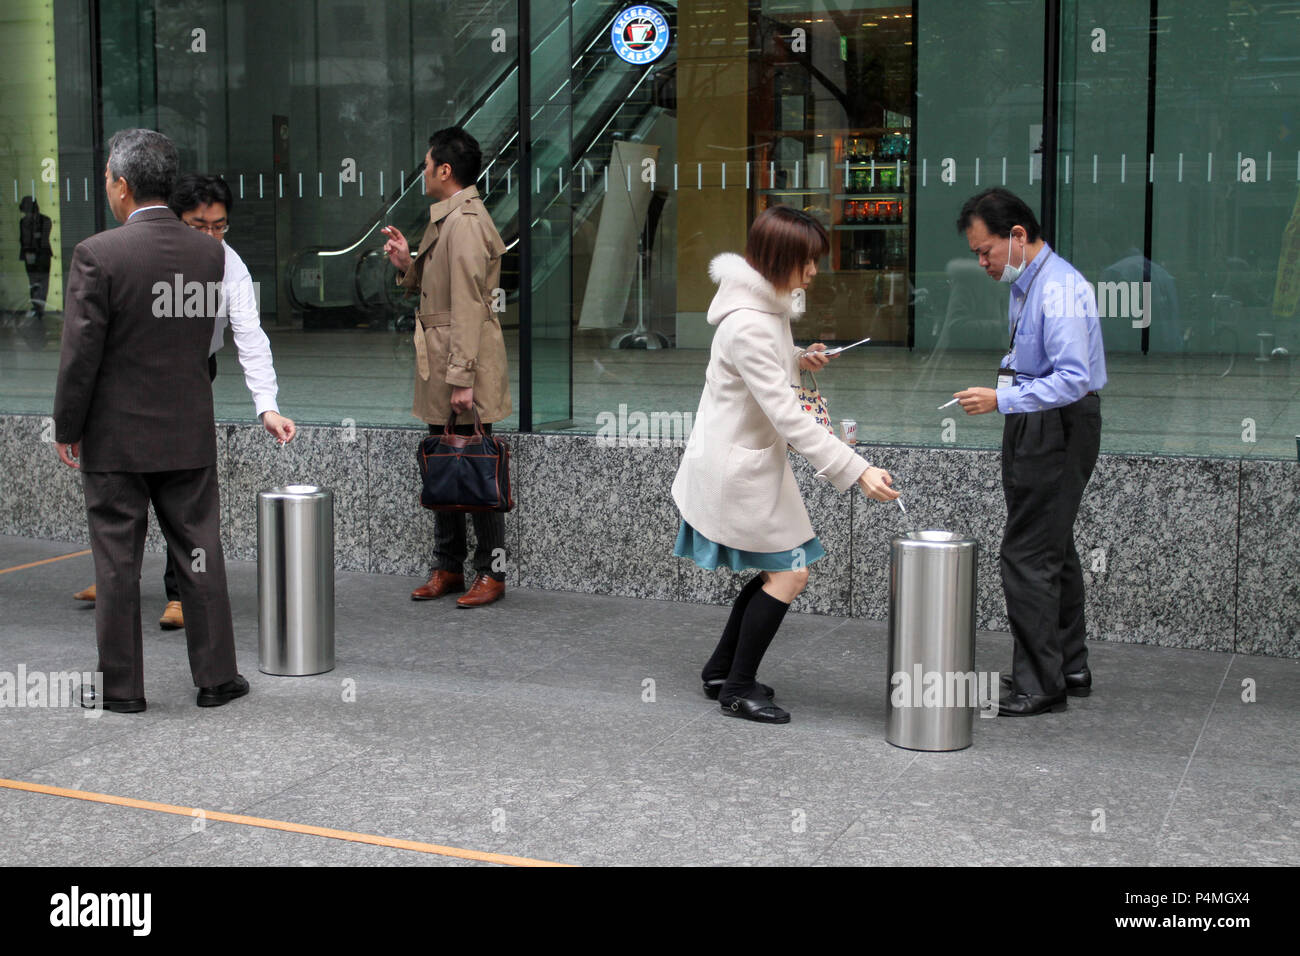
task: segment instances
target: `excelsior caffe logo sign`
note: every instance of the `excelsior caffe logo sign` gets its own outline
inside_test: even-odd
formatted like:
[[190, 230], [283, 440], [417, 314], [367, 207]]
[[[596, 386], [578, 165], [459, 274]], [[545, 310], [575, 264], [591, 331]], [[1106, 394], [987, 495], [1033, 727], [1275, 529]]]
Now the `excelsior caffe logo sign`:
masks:
[[611, 28], [611, 43], [616, 54], [625, 61], [634, 64], [648, 64], [659, 58], [667, 49], [669, 41], [669, 26], [664, 16], [655, 8], [644, 5], [634, 5], [623, 10], [615, 19]]

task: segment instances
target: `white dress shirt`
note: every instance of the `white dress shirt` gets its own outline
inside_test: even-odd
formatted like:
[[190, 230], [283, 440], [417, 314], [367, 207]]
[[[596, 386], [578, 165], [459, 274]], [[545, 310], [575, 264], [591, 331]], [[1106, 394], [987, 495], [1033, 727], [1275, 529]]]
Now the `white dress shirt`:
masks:
[[235, 251], [222, 240], [225, 256], [225, 272], [223, 280], [223, 294], [225, 306], [215, 321], [210, 356], [222, 349], [228, 316], [240, 364], [244, 371], [246, 385], [252, 395], [258, 417], [267, 410], [279, 412], [276, 400], [278, 389], [269, 340], [260, 323], [258, 300], [249, 270]]

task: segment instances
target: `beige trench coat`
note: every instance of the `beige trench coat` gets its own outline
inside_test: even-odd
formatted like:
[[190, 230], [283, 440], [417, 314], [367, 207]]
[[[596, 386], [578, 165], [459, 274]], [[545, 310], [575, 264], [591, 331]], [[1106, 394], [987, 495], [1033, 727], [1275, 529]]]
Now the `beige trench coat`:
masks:
[[421, 291], [414, 339], [417, 361], [412, 414], [430, 424], [445, 424], [450, 416], [450, 398], [453, 387], [473, 387], [475, 404], [484, 423], [500, 421], [512, 412], [506, 352], [498, 313], [493, 311], [494, 291], [499, 288], [502, 256], [506, 249], [474, 186], [468, 186], [454, 196], [431, 206], [429, 224], [413, 258], [412, 267], [397, 279], [400, 287]]
[[694, 425], [671, 491], [683, 519], [712, 542], [736, 549], [757, 552], [784, 552], [806, 543], [814, 535], [787, 453], [787, 443], [815, 467], [817, 476], [830, 482], [839, 492], [849, 491], [868, 467], [868, 462], [801, 410], [792, 386], [798, 382], [797, 354], [790, 325], [794, 305], [789, 295], [781, 295], [739, 255], [727, 253], [712, 260], [709, 275], [720, 287], [708, 311], [708, 323], [717, 326]]

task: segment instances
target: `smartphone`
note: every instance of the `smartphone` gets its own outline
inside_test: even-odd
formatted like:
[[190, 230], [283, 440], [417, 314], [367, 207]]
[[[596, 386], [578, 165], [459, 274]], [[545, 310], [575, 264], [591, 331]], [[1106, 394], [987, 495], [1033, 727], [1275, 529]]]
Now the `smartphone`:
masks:
[[870, 341], [870, 336], [849, 345], [825, 350], [822, 354], [829, 357]]

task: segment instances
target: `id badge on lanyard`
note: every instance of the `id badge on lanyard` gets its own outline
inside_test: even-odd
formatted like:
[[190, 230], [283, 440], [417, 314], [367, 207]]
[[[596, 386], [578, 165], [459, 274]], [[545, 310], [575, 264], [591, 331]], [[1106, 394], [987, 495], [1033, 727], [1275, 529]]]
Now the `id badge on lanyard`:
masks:
[[1000, 389], [1014, 386], [1017, 373], [1010, 365], [1015, 356], [1015, 339], [1024, 310], [1028, 303], [1029, 293], [1038, 276], [1042, 271], [1042, 264], [1034, 275], [1025, 291], [1025, 297], [1012, 325], [1008, 354], [998, 369], [996, 381], [996, 387]]
[[1015, 386], [1016, 371], [1012, 366], [1015, 356], [1015, 335], [1019, 325], [1024, 306], [1020, 310], [1016, 317], [1011, 334], [1008, 353], [1001, 362], [998, 369], [996, 379], [996, 388], [1000, 389]]

